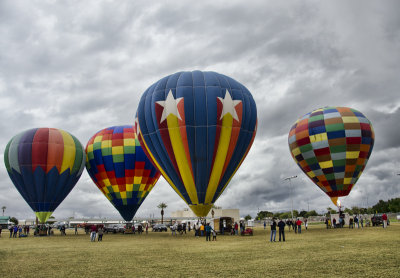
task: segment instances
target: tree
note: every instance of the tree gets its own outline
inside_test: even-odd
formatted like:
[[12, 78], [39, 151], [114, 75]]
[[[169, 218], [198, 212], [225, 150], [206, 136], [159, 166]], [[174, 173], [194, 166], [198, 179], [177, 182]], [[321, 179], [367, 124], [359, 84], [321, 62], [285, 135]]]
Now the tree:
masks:
[[314, 216], [318, 216], [318, 213], [314, 210], [312, 210], [306, 213], [306, 217]]
[[360, 214], [361, 210], [359, 207], [355, 206], [354, 205], [351, 209], [354, 215], [355, 214], [357, 215]]
[[4, 213], [6, 209], [6, 206], [3, 206], [2, 208], [3, 214], [4, 217]]
[[249, 215], [248, 215], [243, 218], [247, 221], [252, 219], [253, 218]]
[[337, 211], [329, 207], [327, 208], [328, 214], [336, 214], [337, 212]]
[[164, 209], [167, 208], [167, 204], [166, 204], [162, 202], [163, 203], [161, 203], [157, 206], [160, 210], [161, 208], [161, 219], [163, 225], [163, 223]]
[[272, 212], [266, 211], [262, 211], [258, 212], [258, 213], [256, 217], [256, 220], [261, 220], [265, 218], [272, 217], [273, 217], [274, 214]]
[[14, 218], [16, 217], [11, 217], [9, 221], [15, 223], [13, 224], [18, 225], [19, 222], [18, 219]]
[[299, 213], [300, 218], [301, 217], [306, 217], [307, 213], [307, 211], [303, 210]]

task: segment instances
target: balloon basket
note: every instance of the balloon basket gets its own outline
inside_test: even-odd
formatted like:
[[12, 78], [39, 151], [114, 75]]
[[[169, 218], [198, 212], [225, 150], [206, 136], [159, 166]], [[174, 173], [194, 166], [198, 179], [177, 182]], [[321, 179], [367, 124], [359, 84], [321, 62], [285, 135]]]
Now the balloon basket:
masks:
[[133, 234], [133, 232], [132, 228], [126, 228], [124, 234]]
[[47, 230], [39, 230], [39, 236], [47, 236]]

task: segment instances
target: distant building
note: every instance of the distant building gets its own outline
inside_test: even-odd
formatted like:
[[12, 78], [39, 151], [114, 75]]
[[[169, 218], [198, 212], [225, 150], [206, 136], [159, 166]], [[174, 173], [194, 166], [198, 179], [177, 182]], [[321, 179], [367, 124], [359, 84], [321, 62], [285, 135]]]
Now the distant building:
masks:
[[11, 224], [10, 219], [10, 217], [8, 216], [0, 216], [0, 225], [2, 229], [7, 229], [10, 224]]
[[[207, 216], [205, 217], [210, 219], [212, 218], [229, 217], [233, 218], [234, 223], [235, 222], [239, 222], [240, 220], [240, 216], [239, 209], [211, 209]], [[171, 218], [176, 219], [197, 219], [198, 217], [189, 209], [185, 209], [183, 210], [179, 210], [171, 213]], [[214, 211], [214, 217], [212, 217], [212, 211]]]

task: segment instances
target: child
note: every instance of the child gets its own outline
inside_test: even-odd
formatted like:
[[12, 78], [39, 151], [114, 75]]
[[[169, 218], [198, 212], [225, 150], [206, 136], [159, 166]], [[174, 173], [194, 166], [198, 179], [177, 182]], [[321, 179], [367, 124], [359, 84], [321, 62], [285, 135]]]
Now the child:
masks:
[[212, 233], [213, 237], [212, 241], [216, 241], [216, 231], [213, 229], [212, 228]]

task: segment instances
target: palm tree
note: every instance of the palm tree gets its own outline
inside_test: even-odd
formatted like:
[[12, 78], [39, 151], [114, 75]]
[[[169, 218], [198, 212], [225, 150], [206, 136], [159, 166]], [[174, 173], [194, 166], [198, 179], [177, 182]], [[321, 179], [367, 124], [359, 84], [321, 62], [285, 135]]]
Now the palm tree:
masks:
[[168, 207], [167, 206], [165, 203], [161, 203], [157, 206], [160, 210], [161, 208], [161, 219], [163, 225], [163, 221], [164, 209]]
[[6, 206], [3, 206], [2, 208], [3, 214], [4, 217], [4, 213], [6, 209]]

